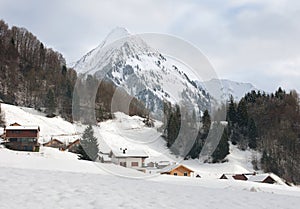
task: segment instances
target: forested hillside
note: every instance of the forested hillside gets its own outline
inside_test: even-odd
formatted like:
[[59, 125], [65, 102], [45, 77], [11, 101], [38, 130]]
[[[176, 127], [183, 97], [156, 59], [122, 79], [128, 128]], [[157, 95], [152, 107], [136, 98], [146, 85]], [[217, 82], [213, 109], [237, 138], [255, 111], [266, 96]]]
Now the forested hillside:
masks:
[[291, 182], [300, 184], [300, 116], [299, 95], [294, 91], [287, 93], [280, 88], [273, 94], [267, 94], [254, 91], [245, 95], [239, 103], [235, 103], [232, 98], [229, 104], [227, 117], [228, 123], [229, 137], [231, 141], [242, 149], [249, 147], [263, 152], [261, 162], [256, 162], [256, 159], [253, 159], [253, 163], [257, 166], [261, 165], [261, 168], [267, 172], [273, 172]]
[[60, 113], [64, 117], [71, 120], [71, 106], [73, 87], [76, 80], [76, 75], [75, 71], [71, 69], [67, 69], [65, 60], [61, 54], [49, 48], [46, 48], [43, 43], [38, 40], [32, 33], [23, 28], [19, 28], [14, 26], [11, 28], [2, 20], [0, 20], [0, 93], [0, 97], [4, 102], [19, 105], [33, 107], [37, 109], [44, 108], [47, 114], [51, 115], [56, 112]]

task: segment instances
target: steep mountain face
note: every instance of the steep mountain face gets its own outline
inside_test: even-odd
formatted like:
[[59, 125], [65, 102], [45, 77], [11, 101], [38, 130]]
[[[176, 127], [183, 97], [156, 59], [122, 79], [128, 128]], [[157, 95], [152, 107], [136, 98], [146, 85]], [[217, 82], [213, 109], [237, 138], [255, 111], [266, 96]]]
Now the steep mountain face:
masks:
[[200, 113], [206, 109], [210, 109], [210, 102], [209, 95], [205, 92], [201, 86], [197, 86], [195, 82], [191, 80], [185, 72], [185, 66], [177, 61], [162, 54], [148, 45], [141, 37], [134, 35], [130, 35], [126, 29], [121, 28], [117, 28], [112, 31], [100, 45], [85, 55], [75, 64], [74, 68], [78, 73], [95, 75], [98, 79], [109, 79], [119, 87], [123, 88], [126, 92], [144, 102], [146, 106], [149, 110], [157, 115], [161, 115], [163, 112], [164, 100], [173, 103], [183, 103], [187, 108], [194, 109], [196, 113]]
[[[253, 86], [252, 84], [248, 83], [244, 83], [223, 79], [217, 80], [219, 79], [212, 79], [208, 81], [204, 81], [203, 83], [197, 83], [199, 84], [206, 87], [210, 89], [209, 93], [211, 97], [219, 103], [224, 102], [229, 99], [231, 95], [232, 95], [235, 101], [239, 101], [245, 94], [252, 91], [253, 90], [257, 91], [258, 89]], [[220, 89], [213, 88], [217, 83], [221, 83], [222, 88]]]

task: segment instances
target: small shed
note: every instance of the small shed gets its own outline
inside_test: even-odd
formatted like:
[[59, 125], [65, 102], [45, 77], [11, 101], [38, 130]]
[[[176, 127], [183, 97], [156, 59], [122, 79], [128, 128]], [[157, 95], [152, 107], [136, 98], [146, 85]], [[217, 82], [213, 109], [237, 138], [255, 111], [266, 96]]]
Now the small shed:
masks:
[[191, 169], [181, 164], [175, 164], [167, 166], [162, 169], [161, 169], [160, 173], [163, 174], [165, 174], [177, 176], [191, 176], [192, 172], [193, 173], [195, 172]]

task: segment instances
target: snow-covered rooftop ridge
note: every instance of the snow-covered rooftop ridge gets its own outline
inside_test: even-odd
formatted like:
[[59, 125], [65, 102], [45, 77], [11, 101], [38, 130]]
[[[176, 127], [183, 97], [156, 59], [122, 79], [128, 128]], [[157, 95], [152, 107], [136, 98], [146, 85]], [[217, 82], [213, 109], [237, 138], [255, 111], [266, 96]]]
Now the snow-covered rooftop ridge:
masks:
[[126, 157], [141, 157], [145, 158], [149, 157], [145, 151], [143, 150], [138, 150], [123, 148], [119, 148], [121, 149], [112, 149], [112, 151], [115, 156], [115, 157], [119, 158]]
[[9, 126], [4, 129], [9, 130], [39, 130], [39, 126], [37, 125], [25, 125], [27, 126], [21, 125], [23, 126]]
[[267, 173], [263, 173], [263, 174], [247, 175], [246, 176], [249, 181], [257, 182], [261, 182], [265, 180], [266, 178], [270, 176], [271, 175]]

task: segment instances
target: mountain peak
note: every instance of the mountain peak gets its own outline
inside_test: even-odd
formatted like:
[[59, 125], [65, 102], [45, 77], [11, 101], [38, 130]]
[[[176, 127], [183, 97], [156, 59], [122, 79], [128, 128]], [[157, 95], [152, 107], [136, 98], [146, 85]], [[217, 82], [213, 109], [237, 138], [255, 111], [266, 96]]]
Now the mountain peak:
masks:
[[127, 37], [131, 35], [127, 29], [123, 27], [115, 27], [115, 28], [111, 30], [111, 31], [106, 37], [102, 43], [101, 46], [101, 48], [108, 45], [113, 42], [119, 40], [119, 39]]

